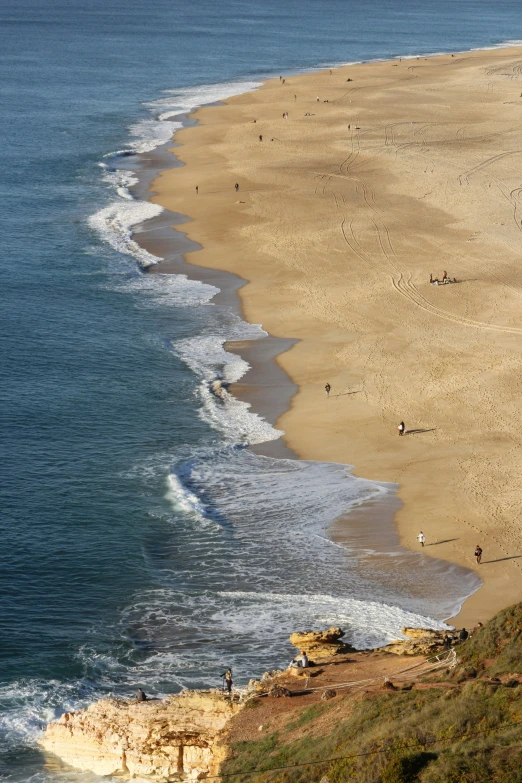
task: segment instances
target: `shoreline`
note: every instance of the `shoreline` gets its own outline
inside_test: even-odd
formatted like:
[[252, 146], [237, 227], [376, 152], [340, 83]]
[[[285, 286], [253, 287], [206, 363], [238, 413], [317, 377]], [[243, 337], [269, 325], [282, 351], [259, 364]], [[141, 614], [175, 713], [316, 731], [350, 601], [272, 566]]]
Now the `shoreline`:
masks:
[[[246, 322], [239, 291], [249, 282], [226, 271], [197, 266], [186, 261], [183, 255], [188, 252], [200, 252], [201, 246], [187, 237], [184, 229], [190, 222], [190, 218], [165, 210], [161, 215], [146, 220], [136, 228], [133, 238], [145, 251], [162, 258], [160, 262], [146, 268], [144, 274], [187, 274], [192, 279], [215, 286], [220, 291], [211, 299], [214, 304], [227, 306]], [[289, 350], [297, 341], [267, 335], [261, 339], [227, 341], [224, 345], [225, 351], [238, 355], [249, 364], [249, 368], [239, 381], [232, 383], [231, 390], [235, 398], [250, 405], [253, 413], [259, 415], [275, 428], [280, 418], [289, 408], [297, 388], [289, 376], [279, 365], [277, 359]], [[328, 541], [350, 553], [354, 545], [368, 552], [380, 545], [382, 549], [381, 563], [390, 555], [407, 560], [411, 552], [399, 543], [393, 522], [394, 513], [401, 505], [395, 487], [390, 487], [389, 491], [348, 507], [342, 515], [334, 518], [323, 532]], [[279, 459], [301, 460], [300, 456], [287, 447], [284, 433], [277, 439], [249, 445], [248, 450], [259, 455]], [[136, 198], [145, 200], [154, 177], [147, 165], [144, 177], [140, 172], [138, 183], [131, 188]], [[159, 174], [158, 162], [167, 163], [165, 148], [171, 144], [161, 146], [157, 159], [152, 152], [140, 157], [149, 159], [149, 163]], [[380, 558], [359, 556], [360, 563], [369, 563], [377, 575]], [[370, 511], [374, 529], [371, 535], [360, 532], [368, 519]], [[437, 557], [434, 573], [445, 568], [445, 562]], [[168, 154], [173, 160], [172, 168], [180, 167], [173, 148]], [[434, 618], [445, 622], [452, 615], [443, 613]], [[426, 600], [425, 594], [419, 585], [418, 601]], [[461, 575], [464, 582], [470, 572]], [[349, 473], [354, 474], [352, 466], [348, 465]], [[460, 598], [457, 603], [462, 604], [466, 598]], [[391, 578], [389, 588], [394, 584]], [[473, 592], [479, 588], [474, 585]], [[408, 610], [415, 611], [411, 605]]]
[[[196, 115], [201, 124], [188, 130], [183, 129], [176, 134], [176, 139], [183, 137], [182, 148], [177, 147], [177, 153], [181, 152], [182, 159], [186, 161], [188, 151], [192, 161], [197, 144], [193, 144], [196, 131], [201, 136], [202, 129], [206, 136], [205, 145], [212, 143], [209, 131], [213, 130], [220, 134], [219, 141], [223, 138], [224, 117], [226, 113], [235, 110], [237, 115], [241, 115], [242, 125], [246, 125], [244, 116], [245, 112], [244, 106], [250, 102], [249, 110], [253, 103], [257, 111], [267, 108], [259, 98], [264, 95], [267, 91], [277, 89], [277, 81], [271, 80], [254, 93], [247, 93], [228, 100], [223, 107], [213, 107], [209, 109], [204, 108], [197, 110]], [[483, 591], [480, 592], [481, 597], [479, 601], [471, 599], [467, 599], [465, 609], [457, 616], [460, 622], [464, 621], [470, 624], [475, 621], [487, 619], [496, 609], [514, 601], [518, 596], [518, 588], [511, 585], [512, 579], [510, 573], [506, 579], [498, 567], [488, 569], [487, 581], [496, 583], [498, 595], [490, 597], [491, 603], [489, 609], [483, 607]], [[355, 475], [376, 475], [373, 471], [364, 468], [364, 459], [358, 460], [351, 456], [348, 460], [325, 456], [323, 448], [319, 450], [320, 454], [312, 453], [306, 445], [297, 446], [298, 440], [289, 431], [293, 427], [286, 422], [293, 420], [293, 405], [288, 414], [281, 416], [284, 422], [281, 426], [285, 429], [292, 448], [301, 458], [309, 458], [332, 462], [356, 463]], [[504, 556], [516, 560], [517, 555], [510, 552], [503, 542], [497, 543], [494, 536], [486, 533], [479, 527], [459, 520], [457, 523], [462, 531], [466, 533], [468, 539], [472, 540], [469, 531], [471, 530], [475, 533], [474, 538], [478, 529], [482, 541], [486, 541], [489, 552], [495, 547], [494, 555], [499, 554], [498, 561]], [[220, 255], [214, 235], [213, 240], [213, 247], [207, 250], [207, 244], [204, 244], [204, 251], [198, 251], [199, 258], [190, 258], [190, 262], [198, 266], [220, 268], [225, 268], [231, 271], [237, 270], [239, 265], [236, 257], [232, 262], [226, 263], [222, 258], [218, 263], [214, 257], [211, 261], [209, 255]], [[238, 214], [234, 222], [239, 225], [239, 229], [247, 224], [252, 212], [252, 206], [256, 193], [256, 184], [252, 182], [245, 191], [241, 190], [240, 196], [243, 192], [247, 193], [246, 208], [240, 204], [238, 210], [236, 201], [233, 197], [227, 199], [227, 209], [231, 211], [236, 209]], [[256, 311], [256, 303], [252, 294], [249, 290], [256, 287], [255, 275], [259, 265], [253, 269], [249, 279], [255, 281], [247, 284], [246, 289], [242, 289], [240, 296], [242, 300], [246, 318], [250, 322], [262, 321], [265, 326], [267, 319], [249, 315], [252, 310]], [[299, 346], [293, 349], [280, 360], [281, 365], [301, 390], [298, 395], [303, 395], [304, 385], [299, 383], [300, 372], [295, 367], [295, 354], [301, 350], [301, 342]], [[513, 56], [518, 50], [516, 47], [512, 49], [500, 48], [481, 50], [477, 53], [469, 53], [469, 57], [462, 59], [469, 60], [501, 58], [505, 59]], [[441, 556], [448, 561], [459, 563], [468, 567], [472, 566], [471, 557], [460, 548], [441, 545]], [[177, 180], [176, 187], [187, 195], [186, 185], [190, 185], [196, 175], [199, 182], [203, 181], [200, 173], [195, 174], [190, 160], [189, 165], [182, 169], [176, 169]], [[168, 171], [160, 175], [154, 183], [154, 189], [160, 192], [160, 196], [150, 199], [164, 205], [177, 199], [169, 190], [169, 186], [164, 184], [169, 173]], [[375, 70], [376, 66], [383, 66], [388, 70], [387, 77], [392, 67], [400, 67], [399, 63], [395, 61], [374, 62], [369, 65], [347, 66], [336, 71], [336, 76], [343, 72], [350, 72], [363, 69], [367, 70], [371, 68]], [[399, 512], [397, 520], [402, 542], [411, 545], [412, 528], [403, 523], [403, 517], [408, 513], [404, 509]], [[193, 211], [187, 210], [193, 217], [187, 232], [191, 236], [200, 238], [206, 231], [201, 232], [200, 219], [199, 215], [194, 216]], [[309, 73], [292, 79], [292, 83], [298, 83], [302, 87], [302, 83], [307, 80], [321, 80], [328, 76], [325, 71]], [[439, 540], [450, 539], [451, 529], [455, 527], [455, 520], [445, 520], [442, 535], [439, 536]], [[444, 55], [431, 59], [429, 66], [439, 65], [441, 60], [446, 65], [459, 65], [455, 61], [451, 64], [451, 55]], [[224, 218], [223, 204], [214, 204], [220, 220]], [[404, 482], [400, 482], [401, 486], [400, 496], [406, 501], [408, 494], [404, 488]], [[186, 137], [188, 132], [192, 133], [191, 149], [187, 151]], [[267, 327], [270, 334], [280, 335], [281, 329]], [[193, 197], [188, 197], [194, 207], [202, 202], [201, 193], [196, 203]], [[502, 591], [505, 595], [506, 586], [510, 596], [502, 600], [498, 594]], [[204, 155], [202, 161], [203, 167], [209, 166], [208, 156]], [[222, 194], [219, 189], [213, 191], [211, 195], [222, 198]], [[415, 74], [406, 76], [408, 81], [416, 78]], [[406, 64], [409, 71], [411, 67], [411, 58]], [[373, 466], [373, 461], [366, 458], [366, 463]], [[257, 309], [262, 312], [259, 302], [258, 296]], [[260, 130], [262, 125], [258, 125], [253, 131]], [[509, 566], [517, 566], [517, 562], [512, 562]], [[233, 157], [228, 157], [227, 162], [233, 161]], [[383, 480], [394, 480], [387, 477], [382, 477]], [[352, 151], [352, 156], [357, 155], [357, 151]], [[261, 193], [263, 189], [258, 186], [257, 190]], [[270, 121], [276, 122], [275, 115]], [[205, 260], [201, 259], [201, 254], [205, 255]], [[315, 385], [319, 385], [320, 381], [316, 380]], [[313, 107], [313, 98], [309, 103]], [[227, 214], [227, 220], [233, 213]], [[334, 98], [331, 104], [337, 103]], [[315, 444], [314, 453], [317, 449], [317, 444]], [[239, 136], [235, 141], [239, 143]], [[255, 219], [250, 222], [255, 224]], [[509, 568], [512, 573], [514, 568]], [[492, 331], [496, 327], [492, 325]], [[290, 103], [289, 109], [293, 108]], [[415, 489], [412, 494], [415, 496]], [[216, 118], [216, 114], [221, 115]], [[250, 130], [247, 125], [246, 130]], [[505, 328], [500, 325], [500, 329]], [[254, 206], [258, 207], [259, 203]]]
[[[199, 270], [195, 279], [215, 286], [220, 289], [212, 301], [217, 304], [225, 304], [246, 321], [239, 292], [247, 281], [227, 272], [196, 266], [185, 261], [183, 253], [201, 250], [198, 244], [190, 241], [181, 227], [191, 220], [185, 216], [171, 214], [166, 211], [155, 218], [148, 219], [132, 237], [147, 251], [162, 258], [161, 262], [145, 269], [148, 274], [187, 274], [194, 278], [194, 269]], [[258, 340], [231, 341], [224, 344], [225, 350], [240, 356], [251, 366], [244, 376], [232, 386], [234, 396], [239, 400], [248, 403], [253, 411], [275, 427], [280, 417], [289, 407], [297, 388], [290, 378], [278, 364], [277, 358], [291, 348], [296, 341], [272, 337], [268, 335]], [[380, 541], [388, 551], [382, 555], [384, 563], [391, 552], [404, 559], [410, 551], [398, 542], [393, 520], [394, 513], [401, 504], [393, 487], [390, 493], [350, 507], [339, 517], [334, 518], [324, 533], [332, 543], [349, 551], [354, 542], [366, 549], [370, 546], [370, 538], [360, 536], [360, 528], [367, 520], [371, 509], [373, 526], [379, 531]], [[287, 448], [284, 434], [277, 439], [249, 445], [248, 450], [260, 455], [281, 459], [300, 459], [298, 455]], [[137, 185], [132, 188], [136, 196], [142, 199], [151, 193], [148, 189], [154, 178], [147, 169], [145, 177], [140, 177]], [[157, 158], [165, 164], [165, 147], [170, 145], [163, 145]], [[435, 570], [444, 568], [444, 561], [436, 557]], [[454, 613], [442, 613], [437, 619], [447, 621]], [[180, 165], [174, 154], [172, 169]], [[419, 585], [418, 599], [424, 601]], [[458, 602], [461, 607], [469, 593]], [[468, 572], [461, 575], [463, 580], [470, 576]], [[475, 584], [470, 593], [479, 589]], [[371, 545], [378, 546], [376, 538]], [[356, 532], [355, 537], [347, 534]]]

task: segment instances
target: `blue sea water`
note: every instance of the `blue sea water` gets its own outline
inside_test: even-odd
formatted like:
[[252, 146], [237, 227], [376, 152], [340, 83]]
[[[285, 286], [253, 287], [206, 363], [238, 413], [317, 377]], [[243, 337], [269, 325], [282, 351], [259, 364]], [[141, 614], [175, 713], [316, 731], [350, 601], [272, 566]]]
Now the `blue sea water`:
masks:
[[387, 565], [373, 566], [371, 547], [336, 548], [323, 533], [331, 521], [354, 504], [391, 492], [393, 488], [355, 479], [342, 466], [258, 457], [243, 446], [277, 437], [273, 429], [230, 395], [219, 401], [208, 390], [213, 378], [238, 379], [245, 364], [222, 349], [225, 339], [263, 336], [261, 328], [244, 324], [230, 308], [212, 303], [214, 288], [176, 276], [143, 275], [141, 266], [153, 260], [131, 242], [130, 227], [155, 214], [155, 209], [130, 197], [132, 158], [113, 155], [116, 151], [146, 152], [165, 142], [179, 125], [178, 113], [254, 86], [261, 77], [343, 62], [493, 46], [522, 37], [520, 5], [513, 0], [366, 0], [266, 0], [257, 5], [237, 0], [182, 2], [175, 0], [83, 0], [2, 0], [0, 7], [0, 85], [3, 348], [2, 505], [0, 565], [0, 773], [13, 780], [56, 780], [75, 776], [47, 766], [35, 743], [46, 720], [105, 693], [131, 694], [138, 684], [159, 695], [185, 687], [217, 684], [222, 667], [233, 663], [238, 683], [286, 660], [288, 633], [298, 627], [341, 623], [360, 646], [392, 638], [404, 623], [440, 623], [477, 584], [474, 578], [390, 545]]

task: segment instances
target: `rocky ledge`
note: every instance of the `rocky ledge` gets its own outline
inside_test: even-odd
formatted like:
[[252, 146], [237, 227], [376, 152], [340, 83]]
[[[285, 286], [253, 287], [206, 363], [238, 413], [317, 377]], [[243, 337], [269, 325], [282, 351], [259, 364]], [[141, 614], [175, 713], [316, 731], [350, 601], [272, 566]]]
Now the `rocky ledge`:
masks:
[[[239, 703], [218, 691], [185, 691], [162, 700], [139, 701], [108, 698], [90, 705], [87, 709], [66, 713], [57, 721], [48, 725], [40, 744], [47, 750], [55, 754], [73, 767], [105, 776], [140, 777], [163, 783], [197, 780], [218, 774], [227, 751], [224, 737], [230, 721], [245, 705], [245, 698]], [[339, 627], [320, 632], [310, 631], [292, 634], [289, 641], [302, 652], [306, 652], [311, 661], [320, 663], [319, 667], [268, 672], [258, 681], [252, 680], [242, 697], [249, 693], [271, 697], [293, 695], [288, 687], [290, 675], [308, 678], [321, 675], [332, 659], [343, 660], [342, 656], [354, 652], [354, 648], [340, 640], [345, 635]], [[444, 632], [403, 628], [407, 640], [394, 642], [379, 650], [400, 655], [432, 655], [442, 648]]]
[[291, 634], [290, 639], [291, 644], [299, 649], [300, 652], [305, 652], [312, 661], [327, 659], [339, 654], [344, 654], [355, 651], [354, 647], [347, 643], [342, 642], [341, 639], [345, 634], [339, 627], [332, 627], [325, 631], [309, 631], [299, 632]]
[[170, 781], [195, 780], [215, 774], [222, 759], [219, 740], [222, 731], [230, 718], [242, 708], [220, 692], [202, 691], [184, 691], [178, 695], [159, 700], [141, 702], [111, 699], [105, 699], [91, 705], [85, 710], [64, 714], [57, 722], [49, 724], [41, 743], [45, 749], [57, 755], [68, 764], [79, 769], [92, 771], [99, 775], [122, 775], [128, 777], [143, 777], [157, 781]]
[[411, 628], [406, 627], [401, 629], [402, 633], [408, 638], [405, 640], [396, 640], [385, 646], [377, 649], [382, 652], [386, 652], [398, 655], [425, 656], [429, 657], [441, 651], [444, 647], [444, 639], [447, 632], [438, 630]]

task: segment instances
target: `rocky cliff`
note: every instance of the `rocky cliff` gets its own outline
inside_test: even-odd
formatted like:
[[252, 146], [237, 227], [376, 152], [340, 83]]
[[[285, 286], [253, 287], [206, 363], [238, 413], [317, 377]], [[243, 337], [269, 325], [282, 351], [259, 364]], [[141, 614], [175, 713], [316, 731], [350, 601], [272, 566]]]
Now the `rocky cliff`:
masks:
[[[141, 702], [119, 699], [103, 699], [84, 710], [64, 714], [57, 722], [49, 724], [41, 742], [44, 748], [60, 757], [71, 766], [99, 774], [146, 778], [163, 783], [200, 779], [217, 774], [227, 750], [223, 738], [231, 719], [245, 706], [217, 691], [186, 691], [166, 699]], [[345, 635], [339, 627], [320, 632], [309, 631], [292, 634], [289, 641], [301, 651], [306, 651], [312, 661], [321, 662], [319, 667], [269, 672], [259, 681], [252, 681], [245, 692], [268, 700], [280, 696], [292, 696], [295, 688], [291, 681], [297, 676], [307, 681], [305, 691], [300, 683], [297, 691], [304, 694], [312, 677], [315, 686], [332, 690], [336, 676], [345, 681], [361, 679], [360, 664], [366, 653], [357, 653], [358, 666], [351, 670], [353, 647], [340, 640]], [[404, 628], [408, 640], [394, 642], [381, 650], [399, 655], [425, 655], [441, 649], [444, 632]], [[379, 679], [388, 674], [395, 676], [396, 664], [381, 661], [379, 668]], [[336, 664], [334, 671], [330, 665], [334, 660]], [[381, 656], [390, 659], [395, 656]]]
[[141, 702], [111, 699], [106, 699], [90, 705], [88, 709], [64, 714], [57, 722], [49, 724], [41, 743], [45, 749], [57, 755], [73, 767], [103, 775], [139, 776], [162, 782], [196, 780], [216, 773], [222, 754], [219, 745], [220, 734], [231, 717], [241, 709], [240, 705], [231, 701], [220, 692], [200, 691], [186, 691], [163, 700]]

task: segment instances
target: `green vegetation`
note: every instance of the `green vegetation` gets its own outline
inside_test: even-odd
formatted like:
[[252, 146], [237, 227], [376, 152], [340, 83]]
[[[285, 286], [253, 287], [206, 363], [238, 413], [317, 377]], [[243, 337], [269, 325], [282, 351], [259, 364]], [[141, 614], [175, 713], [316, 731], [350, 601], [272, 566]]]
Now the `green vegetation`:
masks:
[[315, 704], [301, 711], [298, 715], [296, 719], [288, 723], [285, 728], [287, 732], [291, 731], [302, 726], [306, 723], [311, 721], [317, 718], [325, 712], [329, 708], [324, 704]]
[[[332, 783], [522, 783], [522, 685], [517, 678], [522, 672], [522, 603], [503, 611], [458, 649], [459, 665], [456, 670], [424, 684], [423, 689], [369, 694], [357, 702], [347, 696], [310, 707], [297, 714], [279, 731], [257, 741], [238, 743], [221, 771], [225, 774], [241, 773], [229, 779], [235, 783], [318, 783], [325, 777]], [[294, 769], [279, 770], [275, 768], [304, 764]], [[256, 769], [268, 771], [255, 774], [242, 774]], [[325, 759], [338, 759], [316, 764], [306, 763]]]

